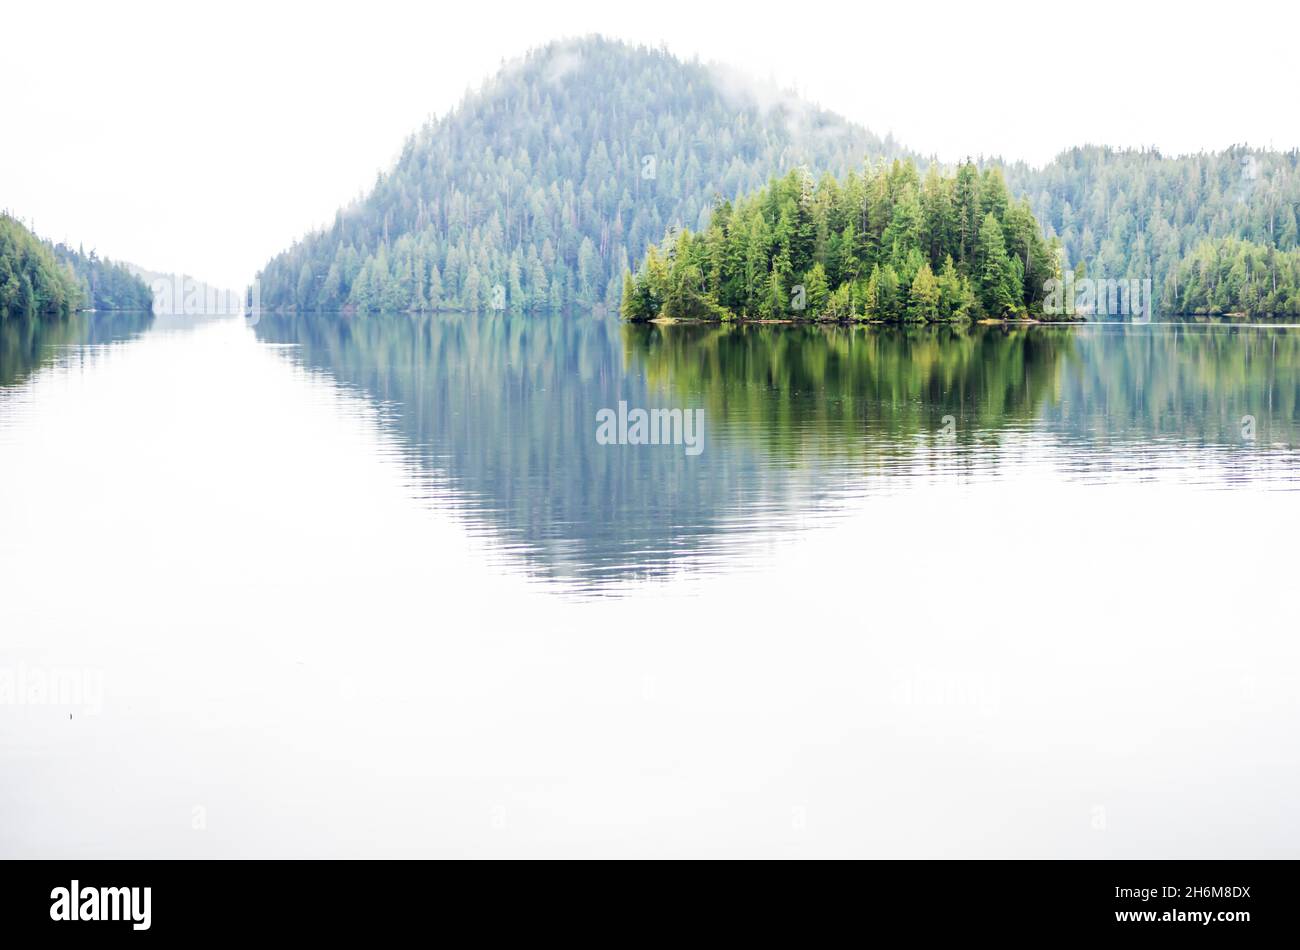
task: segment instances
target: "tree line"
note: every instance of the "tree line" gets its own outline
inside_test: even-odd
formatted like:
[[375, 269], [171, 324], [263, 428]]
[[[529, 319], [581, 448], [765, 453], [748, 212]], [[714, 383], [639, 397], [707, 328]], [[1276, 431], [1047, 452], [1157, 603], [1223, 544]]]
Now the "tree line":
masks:
[[1163, 306], [1165, 312], [1191, 315], [1300, 316], [1300, 249], [1282, 251], [1273, 246], [1231, 238], [1203, 241], [1165, 280]]

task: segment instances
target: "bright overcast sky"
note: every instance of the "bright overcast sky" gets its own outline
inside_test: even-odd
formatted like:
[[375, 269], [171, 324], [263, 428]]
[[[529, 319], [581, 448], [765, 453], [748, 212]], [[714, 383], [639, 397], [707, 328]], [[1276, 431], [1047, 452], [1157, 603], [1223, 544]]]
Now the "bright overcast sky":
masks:
[[1286, 149], [1300, 145], [1293, 46], [1300, 17], [1285, 4], [985, 3], [675, 2], [389, 3], [65, 3], [9, 3], [0, 19], [4, 57], [3, 121], [0, 125], [0, 205], [28, 221], [42, 236], [69, 240], [152, 269], [185, 271], [226, 286], [242, 286], [267, 259], [360, 192], [394, 160], [404, 138], [432, 114], [444, 113], [505, 60], [557, 38], [594, 32], [667, 47], [678, 55], [722, 62], [780, 84], [922, 152], [950, 160], [970, 154], [999, 154], [1040, 164], [1071, 144], [1157, 145], [1167, 153], [1215, 149], [1240, 142]]

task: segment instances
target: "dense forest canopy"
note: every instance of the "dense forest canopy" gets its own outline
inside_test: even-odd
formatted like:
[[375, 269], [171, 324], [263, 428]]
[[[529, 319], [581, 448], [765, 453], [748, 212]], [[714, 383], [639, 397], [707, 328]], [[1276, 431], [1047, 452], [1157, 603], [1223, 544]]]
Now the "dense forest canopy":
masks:
[[1226, 238], [1215, 241], [1206, 240], [1165, 279], [1163, 309], [1170, 313], [1202, 315], [1243, 314], [1247, 316], [1300, 316], [1300, 249], [1280, 250], [1271, 245]]
[[82, 299], [80, 286], [73, 270], [57, 258], [51, 249], [21, 223], [7, 214], [0, 214], [0, 319], [16, 317], [65, 316], [80, 306]]
[[1041, 313], [1046, 282], [1058, 276], [1058, 248], [1045, 242], [1026, 201], [1012, 201], [998, 168], [979, 171], [969, 162], [947, 178], [932, 164], [922, 181], [913, 162], [897, 160], [839, 181], [828, 175], [815, 184], [806, 169], [796, 169], [752, 196], [734, 203], [721, 201], [706, 228], [698, 233], [683, 229], [652, 249], [636, 275], [626, 274], [621, 312], [631, 321], [663, 317], [704, 319], [766, 318], [946, 321], [985, 317], [1023, 317]]
[[1207, 238], [1235, 237], [1285, 251], [1297, 249], [1300, 218], [1300, 151], [1281, 153], [1238, 146], [1219, 152], [1165, 158], [1158, 150], [1117, 149], [1091, 146], [1067, 150], [1041, 170], [1018, 163], [1003, 166], [1011, 193], [1026, 196], [1049, 237], [1060, 237], [1068, 269], [1082, 263], [1091, 277], [1152, 279], [1157, 288]]
[[15, 317], [59, 317], [81, 309], [150, 311], [152, 304], [151, 290], [123, 266], [101, 258], [92, 250], [88, 255], [79, 250], [41, 240], [19, 221], [7, 214], [0, 214], [0, 319]]
[[[449, 114], [425, 126], [407, 142], [394, 168], [381, 176], [366, 196], [267, 264], [259, 277], [264, 307], [285, 310], [531, 309], [619, 303], [622, 273], [675, 227], [704, 231], [719, 197], [735, 201], [796, 166], [839, 177], [868, 160], [913, 157], [923, 173], [928, 164], [890, 140], [787, 94], [766, 97], [716, 67], [676, 59], [666, 52], [594, 38], [551, 44], [508, 66]], [[1011, 197], [1027, 199], [1048, 240], [1059, 236], [1065, 269], [1083, 268], [1090, 277], [1164, 280], [1205, 238], [1235, 237], [1283, 250], [1296, 249], [1300, 190], [1300, 154], [1238, 148], [1171, 159], [1154, 150], [1123, 150], [1089, 146], [1071, 149], [1043, 168], [980, 158], [978, 169], [1001, 168]]]

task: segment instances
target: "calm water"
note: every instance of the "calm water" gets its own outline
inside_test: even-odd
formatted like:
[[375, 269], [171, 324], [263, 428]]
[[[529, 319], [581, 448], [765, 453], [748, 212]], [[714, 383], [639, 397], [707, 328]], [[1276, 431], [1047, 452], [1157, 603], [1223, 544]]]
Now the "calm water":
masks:
[[[699, 854], [913, 856], [1295, 856], [1300, 853], [1297, 605], [1294, 598], [1300, 327], [1210, 323], [952, 329], [650, 327], [575, 314], [263, 317], [259, 324], [84, 314], [55, 328], [0, 326], [0, 678], [0, 856]], [[618, 406], [704, 410], [704, 448], [597, 444], [596, 412]]]

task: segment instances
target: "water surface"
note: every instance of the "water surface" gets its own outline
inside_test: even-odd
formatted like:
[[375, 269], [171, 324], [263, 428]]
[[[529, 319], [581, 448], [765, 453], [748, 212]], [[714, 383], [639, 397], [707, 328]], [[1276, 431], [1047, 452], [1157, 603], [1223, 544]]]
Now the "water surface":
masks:
[[[81, 675], [90, 697], [0, 705], [0, 855], [235, 855], [756, 854], [894, 856], [1294, 856], [1300, 847], [1296, 619], [1292, 585], [1300, 328], [1201, 322], [1013, 328], [635, 327], [585, 314], [285, 315], [201, 322], [90, 314], [49, 328], [3, 327], [0, 353], [0, 670]], [[704, 450], [596, 443], [596, 411], [617, 405], [704, 410]]]

